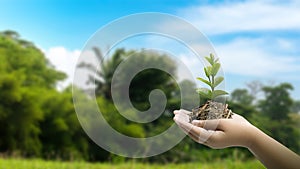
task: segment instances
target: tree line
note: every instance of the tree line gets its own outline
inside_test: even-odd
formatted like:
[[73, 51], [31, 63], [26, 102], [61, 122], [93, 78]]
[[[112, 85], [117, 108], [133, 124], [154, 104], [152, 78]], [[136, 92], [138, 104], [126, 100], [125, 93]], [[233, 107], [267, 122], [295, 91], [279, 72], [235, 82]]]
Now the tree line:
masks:
[[[24, 40], [14, 31], [2, 31], [0, 36], [0, 152], [2, 156], [40, 157], [47, 159], [76, 160], [81, 159], [91, 161], [123, 161], [128, 159], [111, 154], [99, 147], [84, 133], [78, 120], [74, 109], [71, 86], [59, 92], [56, 87], [57, 83], [65, 79], [66, 74], [55, 69], [40, 50], [31, 42]], [[174, 78], [169, 74], [157, 69], [147, 69], [137, 74], [132, 80], [129, 87], [129, 97], [134, 107], [142, 111], [149, 109], [151, 105], [148, 99], [150, 92], [154, 89], [161, 89], [167, 98], [166, 110], [159, 118], [147, 124], [133, 123], [121, 116], [113, 103], [111, 93], [111, 85], [112, 75], [120, 63], [130, 56], [135, 55], [141, 56], [135, 62], [129, 63], [129, 67], [138, 64], [153, 62], [164, 66], [170, 72], [174, 74], [177, 70], [175, 62], [165, 54], [132, 50], [118, 49], [113, 52], [110, 58], [101, 63], [101, 70], [96, 72], [95, 77], [91, 76], [90, 80], [96, 83], [96, 100], [104, 116], [111, 126], [120, 132], [129, 136], [138, 137], [147, 137], [156, 135], [164, 131], [173, 124], [172, 111], [176, 109], [183, 108], [190, 110], [197, 106], [199, 98], [195, 93], [196, 86], [193, 82], [185, 80], [177, 84]], [[228, 104], [233, 111], [244, 116], [252, 123], [294, 151], [300, 154], [300, 114], [300, 102], [291, 98], [290, 93], [294, 87], [287, 82], [271, 86], [253, 82], [244, 89], [237, 89], [233, 91], [228, 99]], [[141, 159], [141, 161], [156, 162], [177, 162], [214, 160], [216, 158], [232, 158], [245, 159], [252, 158], [251, 154], [246, 150], [239, 148], [232, 148], [219, 151], [210, 149], [202, 145], [197, 144], [186, 137], [182, 142], [167, 152], [158, 156]], [[95, 71], [95, 64], [81, 63], [77, 67], [88, 70]], [[99, 60], [103, 60], [100, 49], [94, 48], [94, 52]], [[120, 83], [127, 76], [119, 76]], [[187, 91], [182, 96], [180, 90]], [[263, 97], [257, 97], [258, 92]], [[86, 105], [87, 112], [89, 107]]]

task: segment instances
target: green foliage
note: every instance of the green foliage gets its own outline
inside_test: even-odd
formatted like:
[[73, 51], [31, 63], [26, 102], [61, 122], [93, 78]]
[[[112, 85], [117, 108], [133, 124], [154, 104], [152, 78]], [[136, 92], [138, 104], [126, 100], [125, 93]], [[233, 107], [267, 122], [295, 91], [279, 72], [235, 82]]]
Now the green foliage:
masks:
[[44, 118], [43, 110], [41, 106], [42, 102], [41, 91], [50, 89], [55, 87], [57, 81], [62, 80], [66, 75], [53, 69], [43, 55], [43, 53], [30, 43], [24, 40], [20, 39], [18, 33], [11, 31], [0, 32], [0, 74], [1, 72], [0, 81], [0, 132], [1, 136], [0, 143], [0, 150], [7, 153], [20, 152], [21, 155], [28, 156], [38, 155], [41, 153], [42, 145], [39, 139], [39, 135], [41, 132], [39, 124]]
[[198, 88], [196, 91], [203, 97], [208, 98], [212, 98], [212, 91], [210, 89], [204, 88]]
[[[184, 80], [179, 83], [179, 87], [178, 90], [174, 90], [174, 96], [170, 98], [172, 99], [170, 100], [178, 100], [173, 102], [177, 104], [177, 107], [176, 104], [174, 104], [174, 108], [170, 109], [173, 110], [178, 109], [180, 108], [188, 110], [190, 110], [196, 106], [199, 102], [199, 95], [195, 92], [196, 88], [196, 84], [193, 82], [189, 80]], [[178, 105], [180, 103], [181, 101], [181, 105]]]
[[25, 46], [23, 44], [25, 40], [20, 39], [16, 36], [11, 35], [8, 37], [0, 34], [0, 50], [1, 62], [0, 66], [1, 66], [0, 70], [4, 72], [11, 73], [15, 73], [16, 76], [20, 76], [22, 81], [22, 86], [36, 86], [50, 88], [54, 88], [58, 80], [63, 80], [66, 76], [64, 73], [54, 70], [51, 66], [47, 59], [45, 58], [43, 53], [33, 45]]
[[79, 68], [88, 69], [91, 73], [91, 75], [89, 75], [89, 79], [87, 83], [95, 83], [96, 87], [96, 93], [99, 97], [99, 95], [103, 96], [107, 99], [111, 100], [112, 99], [111, 92], [111, 83], [113, 75], [118, 65], [127, 57], [125, 56], [130, 54], [130, 52], [127, 52], [123, 49], [117, 49], [113, 54], [110, 59], [104, 60], [101, 51], [97, 48], [93, 48], [94, 51], [96, 55], [96, 57], [99, 63], [101, 63], [100, 68], [100, 70], [97, 70], [97, 65], [83, 62], [76, 66]]
[[145, 137], [145, 133], [143, 128], [141, 127], [143, 126], [136, 123], [131, 123], [126, 120], [123, 116], [121, 116], [117, 110], [112, 102], [103, 98], [104, 97], [98, 97], [97, 100], [98, 105], [101, 110], [101, 112], [104, 117], [111, 126], [119, 132], [132, 137]]
[[[150, 65], [154, 65], [158, 66], [163, 67], [165, 71], [160, 70], [151, 68], [152, 69], [146, 69], [141, 71], [132, 79], [129, 87], [129, 95], [131, 101], [133, 105], [140, 110], [146, 110], [150, 108], [149, 97], [151, 91], [155, 89], [161, 89], [166, 96], [168, 101], [172, 96], [172, 92], [179, 88], [175, 81], [170, 74], [175, 74], [176, 67], [175, 63], [169, 56], [152, 51], [132, 51], [130, 62], [126, 62], [124, 66], [126, 68], [124, 72], [132, 72], [136, 69], [137, 65], [142, 67]], [[119, 88], [123, 89], [124, 83], [127, 78], [128, 80], [130, 75], [123, 73], [118, 79], [119, 84], [120, 82]], [[124, 95], [126, 94], [123, 92], [128, 92], [128, 91], [124, 90], [118, 91]]]
[[72, 102], [72, 98], [70, 90], [59, 92], [55, 89], [57, 82], [65, 78], [65, 74], [54, 69], [46, 59], [43, 53], [30, 42], [21, 39], [17, 33], [12, 31], [0, 32], [0, 101], [0, 132], [1, 136], [0, 141], [0, 152], [8, 154], [18, 154], [25, 157], [34, 156], [42, 156], [46, 158], [56, 158], [69, 159], [82, 158], [86, 153], [86, 136], [84, 136], [75, 114]]
[[[112, 100], [111, 91], [111, 84], [112, 78], [119, 64], [127, 59], [131, 59], [130, 62], [125, 62], [125, 65], [123, 65], [124, 70], [120, 70], [120, 72], [132, 72], [136, 69], [138, 65], [142, 67], [150, 64], [153, 65], [157, 65], [162, 67], [171, 74], [175, 74], [176, 67], [175, 63], [169, 56], [152, 51], [137, 51], [131, 50], [127, 51], [124, 49], [116, 49], [112, 56], [105, 60], [103, 60], [102, 54], [99, 48], [94, 48], [95, 53], [98, 59], [99, 63], [101, 63], [100, 70], [96, 69], [97, 65], [89, 64], [85, 63], [81, 63], [77, 66], [91, 71], [90, 79], [89, 82], [95, 82], [96, 88], [96, 92], [97, 96], [103, 96], [105, 99]], [[138, 73], [131, 81], [129, 89], [129, 94], [131, 101], [134, 106], [140, 110], [147, 110], [150, 105], [148, 102], [148, 97], [150, 93], [153, 89], [161, 89], [169, 100], [171, 98], [172, 92], [178, 88], [174, 79], [169, 74], [157, 69], [147, 69]], [[126, 73], [120, 73], [117, 79], [118, 88], [123, 90], [117, 91], [121, 94], [128, 91], [123, 89], [124, 84], [127, 82], [131, 75]]]
[[43, 96], [43, 100], [42, 107], [44, 114], [44, 119], [40, 123], [41, 134], [40, 135], [40, 139], [43, 144], [42, 153], [45, 158], [56, 158], [58, 157], [65, 160], [73, 159], [88, 159], [88, 142], [85, 134], [78, 122], [77, 118], [72, 101], [72, 95], [69, 88], [61, 92], [58, 92], [54, 90], [48, 90], [41, 93]]
[[[138, 71], [139, 73], [131, 79], [129, 90], [124, 88], [126, 84], [131, 77], [131, 73], [120, 73], [114, 76], [119, 77], [116, 80], [114, 92], [122, 96], [126, 95], [129, 92], [130, 101], [134, 107], [140, 111], [144, 111], [150, 108], [149, 95], [155, 89], [161, 89], [167, 98], [166, 112], [159, 119], [144, 125], [143, 129], [150, 130], [138, 135], [148, 136], [155, 135], [167, 129], [173, 122], [170, 115], [173, 110], [180, 107], [180, 99], [175, 97], [176, 91], [179, 91], [179, 88], [175, 81], [170, 74], [175, 74], [176, 66], [174, 61], [169, 56], [153, 51], [146, 51], [142, 50], [140, 51], [117, 49], [113, 54], [101, 63], [101, 68], [93, 79], [101, 79], [102, 82], [96, 83], [96, 93], [98, 98], [110, 102], [112, 102], [111, 93], [111, 85], [112, 77], [118, 65], [123, 61], [122, 66], [118, 72], [133, 72], [140, 67], [146, 66], [150, 64], [159, 66], [164, 68], [169, 74], [163, 71], [156, 69], [146, 69], [142, 71]], [[116, 121], [122, 121], [123, 117], [119, 115], [119, 112], [114, 110], [114, 106], [106, 109], [112, 113], [108, 114], [115, 119], [111, 122], [113, 126]], [[124, 127], [124, 122], [118, 124], [121, 131], [125, 132], [127, 134], [132, 134], [128, 127]], [[81, 63], [80, 67], [87, 69], [87, 65]], [[98, 52], [97, 56], [102, 56], [100, 50], [96, 48]], [[138, 117], [138, 112], [136, 113], [127, 113]], [[126, 111], [133, 112], [133, 110], [127, 108], [123, 110]], [[89, 66], [92, 67], [96, 68], [94, 64]], [[127, 60], [130, 59], [130, 62], [123, 62]], [[103, 104], [104, 108], [107, 105]], [[126, 123], [131, 123], [127, 121]]]
[[38, 136], [40, 132], [38, 125], [38, 121], [42, 120], [43, 116], [42, 111], [38, 105], [40, 104], [39, 95], [38, 91], [32, 92], [34, 88], [25, 88], [21, 86], [21, 83], [18, 78], [10, 74], [2, 74], [0, 81], [0, 130], [1, 136], [0, 148], [2, 151], [6, 151], [23, 150], [22, 153], [24, 155], [39, 155], [41, 146]]
[[224, 80], [224, 77], [216, 77], [214, 81], [213, 87], [215, 88], [216, 87]]
[[245, 105], [247, 106], [252, 105], [253, 101], [254, 101], [254, 97], [253, 96], [249, 94], [248, 90], [244, 89], [235, 89], [231, 94], [231, 99], [229, 99], [233, 102]]
[[259, 104], [261, 111], [265, 113], [269, 117], [273, 120], [283, 120], [288, 118], [288, 113], [291, 113], [291, 109], [293, 104], [293, 102], [288, 91], [293, 89], [293, 88], [290, 84], [286, 83], [282, 83], [282, 84], [272, 87], [266, 86], [262, 88], [265, 94], [265, 99], [260, 101]]
[[[65, 74], [54, 69], [46, 59], [41, 51], [35, 47], [33, 43], [20, 39], [19, 35], [13, 31], [0, 32], [0, 153], [9, 156], [35, 157], [47, 159], [72, 160], [83, 159], [91, 161], [127, 161], [128, 159], [114, 156], [102, 149], [86, 136], [76, 117], [70, 88], [58, 92], [55, 87], [57, 82], [65, 77]], [[102, 63], [102, 70], [97, 73], [97, 102], [105, 118], [111, 126], [121, 133], [134, 137], [149, 137], [159, 134], [174, 124], [172, 111], [179, 108], [192, 109], [198, 102], [199, 96], [195, 91], [196, 85], [190, 81], [182, 81], [178, 86], [171, 76], [159, 70], [151, 69], [143, 71], [133, 78], [130, 88], [130, 97], [135, 107], [143, 110], [149, 108], [148, 95], [155, 88], [161, 89], [166, 95], [168, 100], [166, 110], [161, 117], [151, 123], [140, 124], [129, 121], [119, 114], [111, 100], [110, 89], [112, 75], [119, 64], [130, 55], [144, 56], [129, 64], [129, 68], [144, 63], [162, 64], [169, 72], [176, 72], [176, 67], [173, 61], [166, 56], [155, 53], [145, 53], [134, 51], [127, 51], [123, 49], [117, 49], [109, 59]], [[294, 101], [290, 98], [289, 91], [293, 87], [288, 84], [281, 84], [277, 86], [267, 86], [262, 89], [265, 95], [258, 103], [254, 102], [255, 98], [243, 89], [234, 91], [229, 106], [235, 113], [243, 115], [252, 123], [299, 154], [300, 146], [299, 114], [295, 113], [299, 110], [299, 103]], [[163, 163], [172, 162], [176, 163], [197, 161], [202, 163], [159, 165], [148, 165], [136, 163], [127, 163], [114, 166], [116, 168], [145, 168], [192, 168], [196, 166], [202, 168], [223, 168], [227, 166], [231, 168], [258, 168], [262, 166], [257, 162], [239, 162], [254, 157], [245, 150], [236, 149], [212, 150], [195, 142], [186, 137], [182, 142], [171, 150], [158, 156], [142, 159], [140, 161]], [[24, 168], [23, 164], [32, 168], [111, 168], [112, 166], [108, 164], [67, 163], [47, 162], [36, 160], [31, 161], [15, 160], [0, 160], [0, 165], [9, 168]], [[211, 89], [197, 89], [201, 96], [206, 95], [207, 98], [215, 98], [226, 93], [215, 88], [223, 82], [223, 77], [217, 75], [220, 67], [217, 60], [211, 55], [206, 58], [210, 65], [204, 69], [207, 79], [197, 78], [208, 85]], [[90, 112], [92, 105], [87, 101], [77, 105], [85, 112]], [[79, 89], [75, 89], [74, 94], [87, 98]], [[94, 50], [100, 60], [103, 60], [101, 53], [96, 47]], [[82, 66], [92, 71], [96, 71], [91, 64]], [[205, 162], [215, 160], [214, 163], [205, 164]], [[88, 123], [88, 119], [83, 119], [82, 123]], [[121, 75], [120, 80], [124, 79], [126, 75]]]
[[206, 88], [199, 88], [196, 90], [199, 94], [201, 96], [205, 98], [213, 100], [214, 99], [219, 96], [220, 96], [228, 94], [226, 91], [220, 90], [215, 90], [215, 89], [224, 79], [225, 78], [220, 76], [216, 77], [216, 76], [221, 66], [217, 58], [216, 60], [213, 54], [210, 54], [209, 58], [207, 55], [205, 58], [208, 62], [211, 65], [203, 68], [206, 76], [208, 79], [208, 80], [198, 77], [197, 79], [201, 81], [210, 87], [210, 89]]

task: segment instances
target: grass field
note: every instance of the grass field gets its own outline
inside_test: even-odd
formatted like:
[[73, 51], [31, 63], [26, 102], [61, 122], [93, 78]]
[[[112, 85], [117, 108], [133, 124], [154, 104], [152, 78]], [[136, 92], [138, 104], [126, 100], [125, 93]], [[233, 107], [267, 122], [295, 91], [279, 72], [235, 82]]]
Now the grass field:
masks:
[[0, 159], [0, 169], [164, 169], [168, 168], [173, 169], [197, 169], [195, 168], [204, 169], [264, 169], [263, 165], [258, 161], [253, 160], [253, 161], [242, 162], [238, 161], [232, 162], [234, 161], [220, 161], [213, 163], [197, 163], [175, 164], [169, 164], [165, 165], [157, 164], [148, 164], [132, 162], [128, 162], [119, 164], [99, 163], [75, 162], [68, 162], [50, 161], [46, 161], [35, 159], [36, 160], [13, 159]]

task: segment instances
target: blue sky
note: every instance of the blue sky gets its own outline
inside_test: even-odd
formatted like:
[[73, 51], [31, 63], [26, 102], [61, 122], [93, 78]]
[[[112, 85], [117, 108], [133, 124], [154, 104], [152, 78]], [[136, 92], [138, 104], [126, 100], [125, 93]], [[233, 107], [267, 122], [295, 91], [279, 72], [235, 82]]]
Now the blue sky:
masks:
[[299, 76], [300, 68], [300, 36], [300, 3], [295, 0], [282, 1], [270, 0], [260, 1], [256, 0], [248, 1], [226, 0], [222, 1], [178, 0], [166, 1], [162, 0], [146, 1], [129, 0], [119, 1], [112, 1], [104, 0], [100, 1], [42, 0], [29, 0], [25, 1], [21, 0], [2, 0], [0, 3], [0, 30], [10, 29], [19, 32], [23, 38], [33, 42], [44, 51], [47, 57], [57, 68], [66, 72], [72, 77], [72, 72], [77, 59], [85, 43], [93, 33], [110, 22], [121, 17], [131, 14], [143, 12], [161, 12], [175, 15], [183, 18], [194, 25], [205, 34], [215, 47], [216, 51], [222, 63], [225, 75], [226, 83], [226, 88], [230, 91], [236, 88], [244, 88], [246, 82], [250, 82], [254, 80], [261, 80], [267, 84], [277, 84], [283, 82], [287, 82], [292, 83], [295, 89], [292, 93], [293, 98], [300, 99], [300, 80]]
[[95, 31], [112, 21], [121, 17], [135, 13], [148, 12], [162, 12], [174, 14], [176, 10], [182, 7], [192, 5], [194, 1], [177, 0], [171, 1], [162, 1], [158, 0], [150, 1], [145, 1], [129, 0], [119, 1], [103, 0], [99, 1], [95, 0], [86, 1], [56, 0], [5, 0], [1, 2], [1, 11], [0, 9], [1, 23], [0, 28], [5, 29], [10, 28], [18, 31], [23, 37], [28, 38], [44, 48], [49, 48], [55, 46], [64, 46], [69, 49], [81, 49], [86, 41]]

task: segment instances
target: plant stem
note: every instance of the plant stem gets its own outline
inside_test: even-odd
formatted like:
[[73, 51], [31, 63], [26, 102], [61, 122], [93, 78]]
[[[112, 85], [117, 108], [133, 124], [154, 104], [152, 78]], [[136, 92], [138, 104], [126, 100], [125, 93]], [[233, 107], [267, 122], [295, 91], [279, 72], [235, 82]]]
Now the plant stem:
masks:
[[215, 84], [214, 80], [214, 76], [212, 74], [212, 83], [211, 81], [212, 86], [211, 87], [213, 93], [214, 90], [214, 82]]

